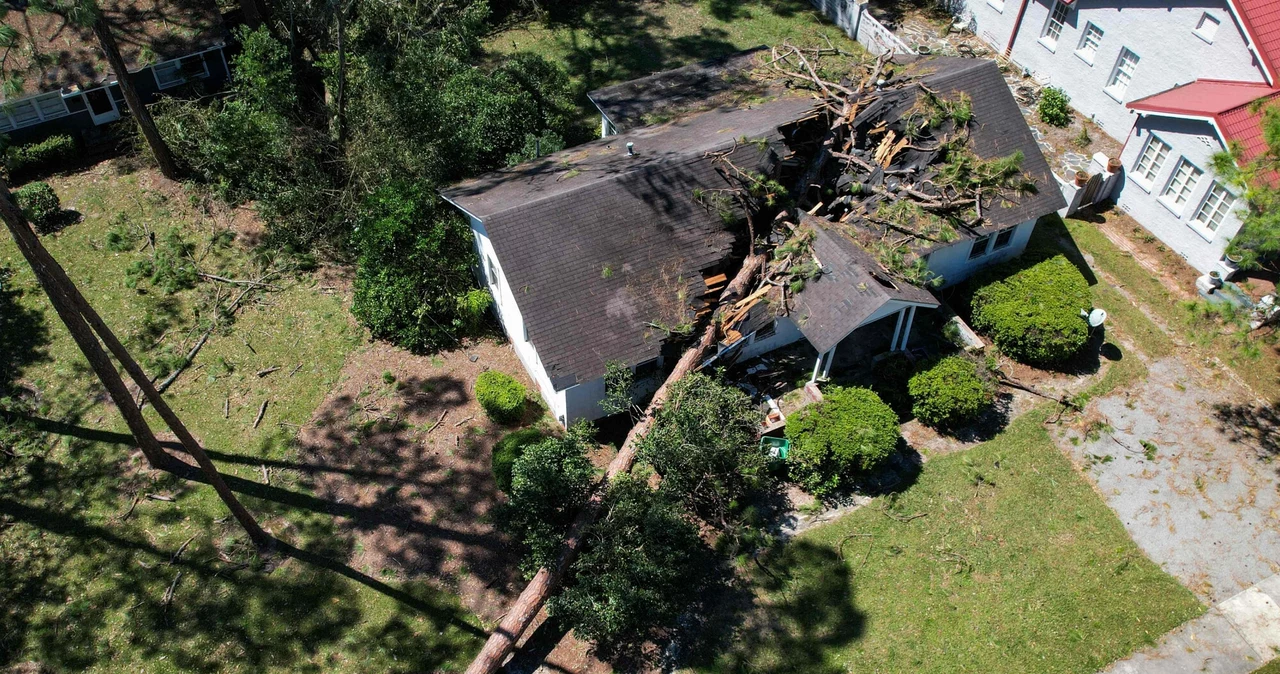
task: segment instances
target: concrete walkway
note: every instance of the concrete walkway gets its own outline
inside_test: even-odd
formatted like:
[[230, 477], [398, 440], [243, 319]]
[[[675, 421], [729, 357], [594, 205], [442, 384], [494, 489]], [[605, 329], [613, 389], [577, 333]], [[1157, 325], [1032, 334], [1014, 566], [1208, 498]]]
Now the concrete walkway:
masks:
[[1184, 674], [1202, 673], [1225, 674], [1245, 674], [1253, 671], [1280, 654], [1280, 574], [1271, 576], [1214, 606], [1201, 617], [1186, 623], [1166, 635], [1155, 645], [1114, 663], [1105, 670], [1105, 674]]

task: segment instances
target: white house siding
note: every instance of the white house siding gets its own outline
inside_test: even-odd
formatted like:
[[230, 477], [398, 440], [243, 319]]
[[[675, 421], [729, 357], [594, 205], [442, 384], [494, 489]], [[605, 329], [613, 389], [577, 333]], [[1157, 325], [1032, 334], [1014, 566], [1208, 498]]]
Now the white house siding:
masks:
[[936, 249], [929, 254], [928, 261], [929, 269], [943, 278], [943, 287], [951, 286], [964, 280], [977, 271], [985, 267], [1007, 261], [1021, 254], [1025, 249], [1035, 225], [1035, 220], [1029, 220], [1015, 226], [1015, 230], [1009, 245], [1003, 249], [991, 251], [995, 238], [994, 232], [987, 246], [988, 253], [972, 260], [968, 258], [973, 245], [973, 239], [967, 239], [943, 248]]
[[[1237, 213], [1244, 205], [1240, 199], [1215, 232], [1203, 234], [1189, 224], [1216, 181], [1211, 166], [1211, 156], [1224, 148], [1210, 122], [1174, 118], [1158, 115], [1143, 115], [1135, 125], [1121, 156], [1125, 172], [1116, 200], [1119, 207], [1130, 214], [1169, 248], [1183, 256], [1191, 266], [1203, 273], [1214, 270], [1226, 271], [1219, 263], [1226, 246], [1242, 225]], [[1181, 157], [1204, 172], [1181, 209], [1172, 208], [1159, 198], [1168, 185]], [[1149, 185], [1135, 175], [1134, 167], [1152, 134], [1172, 148]]]
[[792, 319], [786, 316], [782, 316], [775, 319], [776, 330], [775, 334], [763, 339], [758, 339], [754, 333], [746, 338], [747, 342], [742, 348], [742, 355], [738, 357], [739, 361], [759, 356], [774, 350], [801, 340], [803, 336]]
[[[1010, 58], [1017, 64], [1030, 70], [1037, 81], [1065, 89], [1074, 108], [1091, 117], [1112, 137], [1123, 141], [1136, 118], [1124, 104], [1200, 78], [1211, 78], [1265, 83], [1264, 71], [1248, 47], [1244, 33], [1224, 0], [1171, 0], [1134, 2], [1119, 0], [1077, 0], [1068, 11], [1060, 38], [1051, 50], [1041, 38], [1053, 5], [1053, 0], [1029, 0]], [[1021, 0], [966, 0], [966, 9], [976, 34], [1002, 52], [1007, 44]], [[1132, 81], [1119, 100], [1105, 91], [1123, 47], [1140, 57]], [[1087, 21], [1093, 23], [1104, 32], [1091, 64], [1077, 53]], [[1197, 35], [1195, 30], [1205, 12], [1220, 22], [1211, 44]]]
[[896, 35], [867, 12], [865, 7], [854, 0], [811, 0], [812, 4], [820, 10], [849, 36], [860, 43], [871, 53], [877, 55], [889, 52], [904, 53], [909, 51], [908, 46]]
[[[478, 218], [469, 217], [480, 265], [478, 275], [480, 279], [493, 294], [496, 312], [507, 336], [522, 364], [538, 386], [541, 394], [555, 418], [562, 420], [567, 419], [566, 391], [556, 391], [547, 375], [533, 344], [525, 339], [525, 330], [522, 316], [483, 224]], [[491, 270], [495, 272], [496, 279], [490, 277]]]

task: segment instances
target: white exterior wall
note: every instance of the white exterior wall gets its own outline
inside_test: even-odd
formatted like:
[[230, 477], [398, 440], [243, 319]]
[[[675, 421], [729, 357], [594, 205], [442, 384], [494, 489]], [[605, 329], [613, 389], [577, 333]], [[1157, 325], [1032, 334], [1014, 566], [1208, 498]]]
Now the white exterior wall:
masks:
[[811, 0], [812, 4], [821, 11], [848, 35], [866, 48], [871, 54], [880, 55], [888, 52], [905, 53], [910, 51], [907, 45], [896, 35], [867, 12], [865, 6], [853, 0]]
[[[494, 296], [494, 307], [504, 331], [525, 369], [537, 385], [544, 400], [556, 419], [572, 421], [567, 414], [567, 391], [556, 391], [543, 367], [533, 344], [525, 339], [524, 322], [513, 293], [507, 282], [497, 255], [482, 222], [468, 215], [480, 266], [478, 276]], [[490, 278], [490, 264], [497, 273], [497, 278]], [[600, 383], [601, 397], [603, 396], [603, 379]]]
[[970, 260], [969, 256], [973, 243], [973, 239], [967, 239], [943, 248], [936, 249], [929, 253], [928, 268], [943, 278], [943, 287], [951, 286], [964, 280], [982, 268], [1007, 261], [1019, 255], [1024, 251], [1035, 226], [1035, 220], [1029, 220], [1015, 226], [1015, 230], [1009, 246], [997, 251], [991, 251], [995, 238], [994, 234], [988, 242], [986, 255]]
[[[1018, 65], [1029, 69], [1037, 81], [1062, 88], [1070, 96], [1072, 106], [1098, 123], [1104, 131], [1118, 140], [1124, 140], [1137, 117], [1124, 104], [1202, 78], [1265, 82], [1264, 69], [1247, 46], [1245, 35], [1225, 0], [1141, 0], [1133, 3], [1116, 0], [1077, 0], [1068, 11], [1062, 33], [1054, 47], [1042, 37], [1054, 0], [1029, 0], [1010, 58]], [[966, 0], [972, 29], [1000, 53], [1006, 47], [1021, 0]], [[1105, 90], [1122, 48], [1127, 48], [1140, 57], [1132, 81], [1119, 100]], [[1087, 21], [1105, 31], [1091, 63], [1077, 53]], [[1220, 21], [1211, 43], [1198, 36], [1195, 30], [1205, 12]]]
[[[1116, 198], [1117, 205], [1136, 219], [1169, 248], [1183, 256], [1191, 266], [1203, 273], [1214, 270], [1228, 272], [1219, 262], [1228, 243], [1242, 225], [1238, 213], [1245, 205], [1241, 198], [1214, 233], [1192, 225], [1192, 220], [1215, 182], [1211, 161], [1212, 154], [1225, 149], [1210, 122], [1174, 118], [1158, 115], [1145, 115], [1140, 118], [1128, 140], [1121, 158], [1125, 169], [1124, 180]], [[1180, 158], [1184, 158], [1205, 172], [1180, 210], [1159, 198], [1168, 184]], [[1133, 169], [1152, 134], [1172, 147], [1150, 185], [1133, 175]], [[1239, 196], [1235, 187], [1224, 185], [1230, 192]]]
[[738, 360], [743, 360], [762, 355], [776, 349], [786, 346], [803, 339], [798, 327], [790, 317], [786, 316], [776, 317], [776, 330], [775, 334], [765, 339], [757, 339], [754, 333], [746, 338], [747, 342], [742, 348], [742, 354]]

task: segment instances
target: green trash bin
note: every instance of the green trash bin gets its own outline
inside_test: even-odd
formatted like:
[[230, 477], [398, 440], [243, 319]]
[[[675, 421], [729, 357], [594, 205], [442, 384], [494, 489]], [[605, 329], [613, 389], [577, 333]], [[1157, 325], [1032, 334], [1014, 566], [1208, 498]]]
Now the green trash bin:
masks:
[[771, 459], [778, 460], [782, 460], [786, 459], [789, 453], [790, 443], [789, 439], [778, 437], [761, 437], [760, 446], [766, 452]]

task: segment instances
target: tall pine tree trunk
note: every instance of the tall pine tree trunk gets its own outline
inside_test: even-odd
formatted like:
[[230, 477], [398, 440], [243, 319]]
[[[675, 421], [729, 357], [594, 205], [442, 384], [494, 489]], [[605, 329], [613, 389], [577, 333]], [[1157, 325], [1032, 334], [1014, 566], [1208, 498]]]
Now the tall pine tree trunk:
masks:
[[152, 467], [158, 469], [170, 468], [174, 461], [163, 449], [145, 420], [119, 374], [80, 313], [75, 309], [73, 301], [62, 290], [48, 265], [29, 243], [36, 236], [9, 197], [7, 184], [0, 180], [0, 214], [24, 257], [31, 267], [54, 308], [123, 417], [138, 445]]
[[[270, 548], [273, 541], [238, 500], [204, 450], [155, 388], [141, 367], [79, 291], [65, 271], [48, 252], [9, 198], [7, 185], [0, 179], [0, 213], [58, 312], [75, 336], [78, 330], [97, 352], [90, 360], [104, 362], [114, 380], [111, 384], [98, 373], [127, 420], [133, 415], [140, 426], [136, 431], [134, 422], [129, 424], [147, 453], [147, 446], [142, 437], [148, 438], [167, 463], [172, 458], [163, 453], [115, 368], [110, 363], [92, 333], [86, 334], [90, 326], [102, 339], [162, 418], [179, 439], [185, 449], [196, 461], [201, 471], [258, 548], [264, 550]], [[77, 343], [85, 350], [81, 339], [77, 336]], [[121, 392], [126, 405], [117, 397]]]
[[265, 13], [261, 5], [259, 0], [240, 0], [240, 4], [241, 11], [245, 24], [250, 28], [255, 29], [262, 25], [265, 19]]
[[130, 112], [137, 121], [163, 175], [167, 178], [176, 180], [178, 176], [177, 166], [170, 150], [160, 134], [149, 111], [143, 103], [134, 86], [129, 74], [127, 66], [120, 53], [109, 23], [104, 15], [99, 11], [92, 25], [92, 29], [103, 50], [112, 70], [116, 75]]

